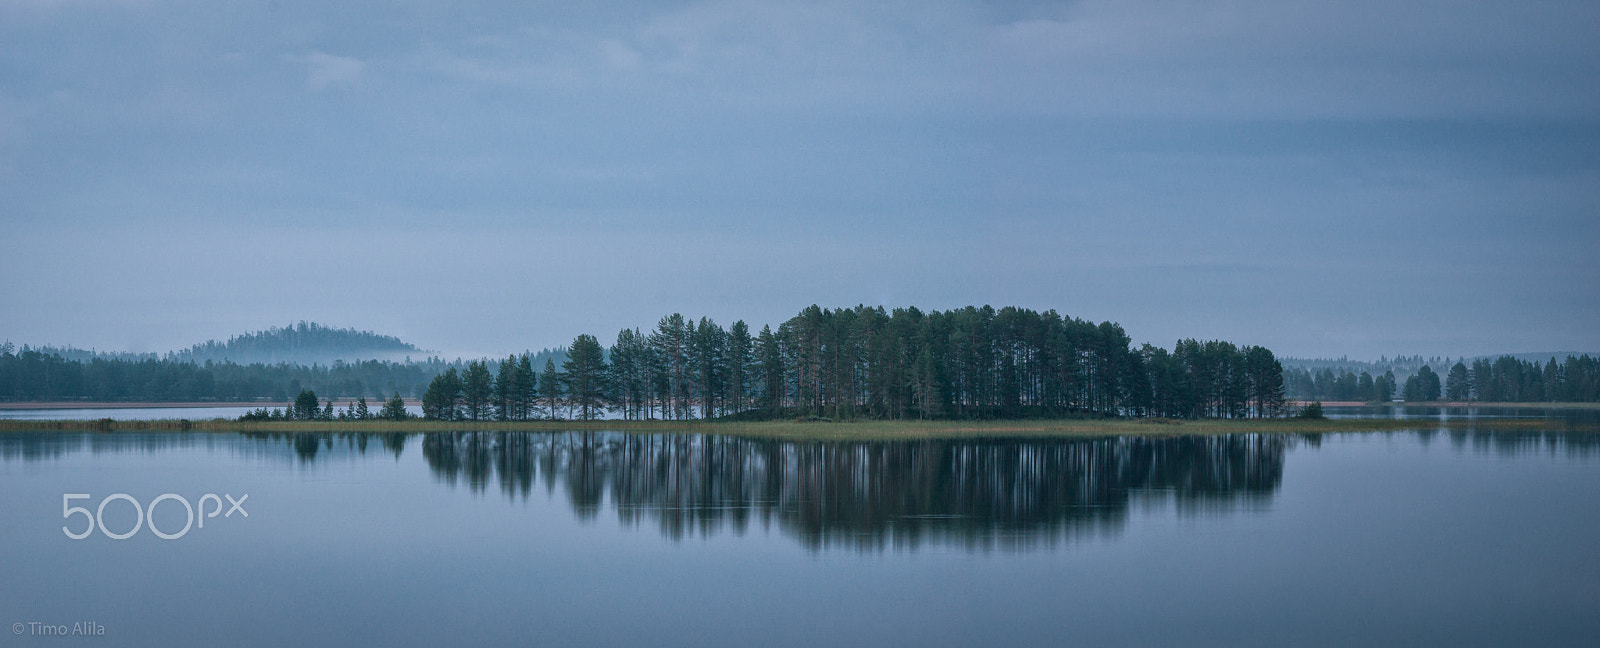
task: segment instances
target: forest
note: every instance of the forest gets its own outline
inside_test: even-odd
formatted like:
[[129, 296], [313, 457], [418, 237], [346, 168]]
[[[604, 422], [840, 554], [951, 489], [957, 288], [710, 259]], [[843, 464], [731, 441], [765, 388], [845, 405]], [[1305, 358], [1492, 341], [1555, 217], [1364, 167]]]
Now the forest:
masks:
[[319, 365], [207, 362], [149, 358], [138, 360], [95, 358], [91, 360], [67, 360], [58, 355], [27, 349], [0, 348], [0, 400], [23, 401], [205, 401], [246, 402], [256, 400], [287, 401], [304, 388], [339, 397], [378, 396], [396, 392], [411, 394], [451, 364], [435, 359], [405, 363], [375, 360]]
[[1585, 355], [1570, 355], [1558, 363], [1554, 357], [1543, 363], [1506, 356], [1456, 361], [1443, 376], [1427, 364], [1422, 364], [1398, 386], [1391, 370], [1375, 377], [1367, 372], [1342, 371], [1336, 375], [1330, 367], [1314, 371], [1302, 368], [1288, 368], [1283, 375], [1289, 397], [1307, 400], [1385, 402], [1398, 398], [1410, 402], [1445, 400], [1461, 401], [1535, 403], [1542, 402], [1600, 402], [1600, 359]]
[[778, 326], [754, 332], [741, 320], [726, 328], [709, 319], [672, 314], [662, 318], [652, 330], [623, 329], [607, 349], [591, 334], [577, 336], [559, 368], [549, 359], [541, 370], [527, 356], [469, 363], [465, 370], [447, 369], [432, 380], [423, 398], [424, 417], [438, 419], [594, 418], [608, 412], [626, 419], [650, 419], [815, 417], [833, 419], [975, 419], [1089, 416], [1221, 417], [1276, 416], [1284, 410], [1282, 368], [1269, 349], [1217, 341], [1182, 340], [1171, 351], [1146, 344], [1135, 348], [1119, 324], [1092, 322], [1019, 308], [969, 307], [946, 311], [873, 307], [827, 309], [812, 305]]
[[[464, 369], [469, 363], [461, 360], [445, 361], [438, 358], [400, 362], [380, 360], [336, 361], [326, 364], [199, 362], [168, 357], [67, 359], [55, 353], [0, 344], [0, 401], [187, 402], [216, 402], [287, 401], [304, 389], [334, 398], [385, 397], [395, 393], [420, 397], [432, 378], [450, 368]], [[564, 360], [566, 350], [558, 348], [532, 353], [534, 359]]]
[[[753, 330], [741, 320], [725, 327], [709, 319], [669, 314], [649, 330], [623, 329], [608, 347], [589, 334], [577, 336], [570, 347], [482, 360], [337, 360], [328, 364], [198, 362], [187, 356], [122, 358], [103, 355], [72, 359], [43, 350], [0, 345], [0, 401], [284, 402], [307, 390], [334, 399], [421, 397], [425, 416], [436, 419], [499, 420], [622, 418], [645, 419], [820, 417], [834, 419], [970, 419], [1123, 416], [1175, 418], [1273, 416], [1285, 413], [1285, 399], [1352, 401], [1407, 401], [1572, 402], [1600, 400], [1600, 362], [1585, 354], [1542, 363], [1507, 357], [1458, 362], [1446, 372], [1436, 372], [1425, 363], [1401, 382], [1393, 374], [1285, 368], [1269, 349], [1220, 341], [1181, 340], [1170, 349], [1134, 344], [1119, 325], [1017, 308], [969, 307], [945, 311], [861, 306], [835, 309], [810, 306], [777, 326]], [[351, 331], [310, 325], [305, 331], [313, 338], [348, 337]], [[294, 342], [286, 329], [274, 329], [279, 345]], [[229, 345], [215, 342], [195, 348], [219, 349]]]

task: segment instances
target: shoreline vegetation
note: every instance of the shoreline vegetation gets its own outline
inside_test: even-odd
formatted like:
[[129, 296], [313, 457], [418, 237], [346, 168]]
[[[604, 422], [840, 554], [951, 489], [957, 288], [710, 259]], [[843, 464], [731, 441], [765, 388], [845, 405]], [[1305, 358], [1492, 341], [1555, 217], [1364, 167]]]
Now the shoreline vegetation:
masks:
[[416, 419], [401, 421], [240, 421], [224, 419], [201, 420], [0, 420], [0, 432], [107, 432], [144, 431], [148, 432], [375, 433], [574, 431], [601, 431], [646, 434], [705, 434], [814, 440], [907, 440], [945, 438], [1004, 437], [1077, 438], [1117, 436], [1167, 437], [1185, 435], [1371, 433], [1457, 429], [1514, 433], [1539, 432], [1569, 432], [1600, 433], [1600, 426], [1539, 419], [1444, 420], [1436, 419], [1211, 419], [1185, 420], [1146, 418], [1142, 419], [1076, 419], [933, 421], [831, 421], [827, 420], [739, 421], [635, 421], [613, 420], [571, 421], [443, 421]]
[[[1292, 382], [1270, 348], [1217, 340], [1180, 339], [1169, 349], [1135, 342], [1119, 325], [1015, 307], [970, 306], [948, 310], [859, 306], [833, 309], [811, 305], [784, 322], [755, 331], [741, 319], [728, 326], [675, 313], [661, 318], [653, 329], [623, 328], [609, 347], [592, 334], [580, 334], [557, 354], [547, 351], [465, 361], [386, 362], [374, 360], [305, 366], [163, 359], [70, 358], [0, 343], [0, 395], [8, 402], [88, 402], [199, 403], [254, 402], [259, 406], [240, 422], [406, 419], [419, 396], [422, 418], [441, 421], [626, 420], [785, 420], [797, 416], [846, 421], [903, 421], [1042, 420], [1078, 418], [1273, 419], [1295, 413], [1288, 400], [1389, 402], [1399, 393], [1412, 404], [1437, 401], [1600, 402], [1600, 361], [1585, 355], [1541, 364], [1515, 360], [1458, 363], [1441, 376], [1425, 365], [1401, 382], [1387, 371], [1381, 376], [1298, 372]], [[222, 353], [228, 349], [295, 350], [304, 336], [327, 348], [372, 339], [372, 334], [307, 325], [195, 348]], [[1314, 417], [1319, 405], [1311, 403], [1300, 415]], [[355, 398], [357, 403], [337, 412], [337, 404]], [[385, 405], [375, 416], [366, 400]]]
[[[43, 402], [21, 401], [0, 401], [0, 410], [138, 409], [241, 408], [284, 408], [294, 406], [293, 400], [280, 402], [244, 401], [192, 401], [174, 402], [152, 401], [125, 402], [117, 401], [53, 401]], [[1318, 401], [1325, 407], [1418, 407], [1552, 409], [1600, 409], [1600, 402], [1493, 402], [1440, 400], [1412, 402], [1400, 401], [1381, 402], [1373, 401], [1319, 401], [1291, 399], [1285, 402], [1288, 407], [1302, 407]], [[332, 399], [336, 408], [345, 408], [356, 404], [355, 398]], [[402, 398], [406, 406], [421, 406], [421, 398]]]

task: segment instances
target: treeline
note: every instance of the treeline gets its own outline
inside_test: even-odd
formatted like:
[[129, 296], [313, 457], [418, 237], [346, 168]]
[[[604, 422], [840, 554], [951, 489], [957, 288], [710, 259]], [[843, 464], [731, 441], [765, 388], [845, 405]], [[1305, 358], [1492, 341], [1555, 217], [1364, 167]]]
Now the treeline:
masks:
[[375, 413], [371, 411], [365, 397], [359, 397], [344, 410], [336, 410], [334, 401], [328, 400], [325, 405], [319, 405], [319, 399], [313, 390], [302, 390], [288, 407], [276, 409], [259, 408], [240, 416], [238, 420], [243, 422], [260, 421], [348, 421], [383, 420], [400, 421], [414, 418], [406, 409], [403, 399], [397, 393], [385, 402], [380, 410]]
[[337, 397], [380, 396], [397, 392], [405, 394], [419, 394], [430, 378], [450, 365], [437, 359], [405, 363], [372, 360], [350, 363], [340, 361], [327, 365], [205, 363], [149, 359], [134, 361], [96, 358], [88, 361], [77, 361], [26, 349], [20, 353], [0, 352], [0, 400], [19, 401], [248, 401], [260, 399], [284, 401], [304, 388]]
[[1285, 357], [1280, 360], [1286, 371], [1303, 370], [1316, 374], [1324, 370], [1331, 370], [1337, 377], [1347, 373], [1358, 376], [1363, 372], [1369, 373], [1374, 379], [1386, 373], [1392, 373], [1401, 381], [1414, 374], [1423, 366], [1427, 366], [1436, 371], [1446, 368], [1455, 360], [1449, 357], [1413, 355], [1409, 356], [1399, 355], [1391, 357], [1386, 355], [1375, 361], [1352, 360], [1347, 357], [1331, 358], [1303, 358]]
[[538, 375], [527, 358], [510, 357], [493, 368], [484, 361], [436, 376], [423, 398], [425, 417], [443, 419], [595, 418], [608, 410], [626, 419], [757, 418], [804, 416], [837, 418], [934, 419], [1053, 417], [1076, 415], [1199, 417], [1275, 416], [1285, 404], [1282, 368], [1269, 349], [1217, 341], [1181, 340], [1172, 351], [1145, 345], [1134, 349], [1122, 327], [1016, 308], [970, 307], [947, 311], [869, 307], [833, 310], [812, 306], [777, 327], [754, 332], [741, 320], [726, 329], [707, 318], [663, 317], [653, 330], [623, 329], [608, 351], [592, 335], [579, 335], [559, 369], [550, 361]]
[[1511, 402], [1600, 402], [1600, 361], [1587, 355], [1569, 356], [1558, 364], [1554, 357], [1543, 363], [1506, 355], [1495, 359], [1481, 358], [1468, 362], [1464, 360], [1455, 362], [1444, 377], [1424, 363], [1397, 388], [1395, 375], [1388, 371], [1376, 378], [1364, 371], [1358, 375], [1348, 371], [1335, 375], [1331, 368], [1314, 371], [1292, 368], [1284, 370], [1287, 393], [1292, 397], [1309, 400], [1387, 402], [1397, 397], [1409, 402], [1435, 401], [1442, 398], [1454, 401]]
[[1600, 360], [1586, 355], [1568, 357], [1558, 364], [1553, 357], [1544, 363], [1520, 360], [1511, 356], [1503, 356], [1493, 360], [1477, 358], [1469, 366], [1463, 361], [1453, 365], [1444, 379], [1443, 394], [1449, 400], [1472, 400], [1490, 402], [1600, 402]]
[[1393, 400], [1397, 390], [1395, 374], [1390, 370], [1376, 377], [1364, 370], [1357, 374], [1351, 371], [1342, 371], [1336, 375], [1332, 369], [1326, 368], [1316, 371], [1300, 368], [1287, 368], [1284, 372], [1287, 393], [1290, 397], [1303, 400], [1312, 400], [1380, 402]]
[[[124, 359], [105, 357], [77, 360], [25, 347], [19, 351], [10, 343], [0, 345], [0, 401], [130, 401], [173, 402], [196, 401], [244, 402], [257, 400], [286, 401], [306, 389], [338, 399], [383, 398], [396, 393], [413, 397], [421, 396], [432, 378], [451, 368], [462, 370], [469, 364], [461, 360], [447, 361], [436, 358], [406, 362], [375, 360], [348, 362], [339, 360], [327, 365], [202, 362], [158, 358]], [[567, 350], [557, 348], [530, 354], [534, 359], [565, 359]]]

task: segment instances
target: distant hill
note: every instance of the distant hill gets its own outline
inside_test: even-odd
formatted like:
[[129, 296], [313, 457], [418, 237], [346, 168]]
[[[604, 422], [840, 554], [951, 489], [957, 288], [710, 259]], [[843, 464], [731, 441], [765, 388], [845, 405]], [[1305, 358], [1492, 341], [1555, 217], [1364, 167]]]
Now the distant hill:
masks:
[[354, 361], [371, 359], [401, 361], [408, 356], [422, 356], [425, 351], [396, 337], [348, 328], [334, 328], [303, 321], [284, 327], [277, 327], [233, 337], [226, 342], [208, 341], [168, 355], [172, 360], [197, 362], [230, 360], [240, 364], [261, 363], [328, 364], [336, 360]]

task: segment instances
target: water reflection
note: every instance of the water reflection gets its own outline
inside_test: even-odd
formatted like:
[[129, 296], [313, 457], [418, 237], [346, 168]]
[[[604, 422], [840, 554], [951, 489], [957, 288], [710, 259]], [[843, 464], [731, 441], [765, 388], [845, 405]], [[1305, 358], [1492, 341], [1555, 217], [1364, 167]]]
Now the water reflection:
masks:
[[1517, 419], [1522, 420], [1544, 420], [1553, 428], [1593, 427], [1600, 424], [1600, 409], [1577, 407], [1553, 407], [1532, 403], [1519, 406], [1442, 405], [1409, 405], [1401, 404], [1334, 406], [1326, 406], [1324, 411], [1330, 419], [1389, 419], [1438, 420], [1454, 425], [1470, 425], [1475, 422]]
[[78, 453], [115, 455], [122, 454], [151, 454], [180, 451], [199, 451], [268, 462], [308, 464], [333, 460], [353, 461], [367, 454], [369, 442], [375, 447], [381, 447], [399, 457], [412, 433], [256, 433], [224, 434], [204, 432], [130, 432], [86, 433], [46, 431], [32, 432], [0, 433], [0, 460], [34, 461], [60, 459]]
[[510, 497], [526, 497], [538, 481], [550, 492], [560, 490], [578, 517], [592, 518], [609, 506], [627, 524], [651, 523], [670, 539], [728, 529], [741, 534], [752, 524], [773, 525], [810, 547], [847, 546], [866, 549], [934, 543], [979, 547], [1021, 547], [1053, 543], [1085, 533], [1120, 529], [1133, 503], [1171, 501], [1189, 511], [1228, 509], [1262, 505], [1281, 484], [1285, 452], [1292, 439], [1279, 435], [1167, 438], [1114, 438], [1069, 441], [963, 440], [858, 443], [781, 441], [700, 435], [632, 435], [616, 433], [507, 433], [463, 432], [424, 434], [422, 453], [439, 481], [484, 490], [491, 484]]
[[[1294, 446], [1318, 447], [1323, 437], [1278, 435], [1070, 440], [935, 440], [892, 442], [802, 442], [703, 435], [645, 435], [608, 432], [300, 433], [270, 434], [37, 432], [0, 434], [0, 461], [47, 461], [75, 454], [150, 454], [195, 450], [300, 466], [359, 461], [371, 454], [399, 459], [413, 440], [420, 443], [422, 460], [437, 482], [524, 500], [540, 487], [584, 520], [612, 511], [627, 525], [650, 525], [671, 540], [726, 531], [742, 534], [753, 525], [775, 529], [811, 548], [843, 547], [864, 550], [932, 545], [1006, 549], [1050, 545], [1091, 534], [1119, 532], [1137, 506], [1172, 506], [1185, 513], [1214, 514], [1265, 509], [1281, 485], [1287, 452]], [[1465, 423], [1445, 430], [1393, 433], [1416, 436], [1424, 446], [1441, 441], [1456, 452], [1511, 457], [1545, 455], [1591, 460], [1600, 458], [1600, 433], [1480, 431]]]

